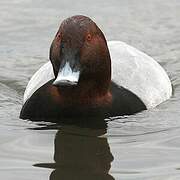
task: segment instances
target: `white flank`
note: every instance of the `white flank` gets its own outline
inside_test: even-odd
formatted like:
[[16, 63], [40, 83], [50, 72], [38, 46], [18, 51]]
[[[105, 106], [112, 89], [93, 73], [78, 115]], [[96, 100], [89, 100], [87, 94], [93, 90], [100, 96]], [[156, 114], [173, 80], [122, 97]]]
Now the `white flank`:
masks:
[[153, 58], [131, 46], [130, 46], [123, 42], [119, 41], [109, 41], [108, 44], [112, 62], [112, 80], [121, 86], [129, 90], [135, 94], [143, 101], [147, 108], [147, 109], [152, 108], [156, 106], [166, 100], [170, 98], [172, 94], [172, 86], [169, 77], [165, 71]]
[[46, 63], [37, 71], [36, 72], [31, 78], [30, 81], [29, 81], [25, 91], [24, 96], [23, 102], [25, 103], [27, 99], [29, 99], [34, 92], [46, 83], [52, 79], [54, 79], [55, 78], [52, 65], [50, 61]]

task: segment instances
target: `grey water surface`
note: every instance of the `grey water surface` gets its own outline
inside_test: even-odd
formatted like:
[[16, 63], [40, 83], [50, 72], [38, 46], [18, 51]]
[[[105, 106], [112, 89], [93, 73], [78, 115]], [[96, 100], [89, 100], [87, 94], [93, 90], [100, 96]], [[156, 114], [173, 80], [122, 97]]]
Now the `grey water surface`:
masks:
[[[0, 178], [6, 180], [68, 180], [72, 179], [76, 180], [115, 180], [180, 180], [180, 0], [113, 0], [109, 1], [101, 0], [94, 0], [88, 1], [80, 0], [76, 1], [70, 0], [0, 0]], [[145, 52], [154, 58], [161, 64], [168, 74], [173, 84], [174, 93], [172, 98], [153, 109], [142, 112], [132, 116], [126, 117], [113, 118], [86, 126], [85, 124], [69, 125], [66, 124], [58, 125], [50, 123], [25, 121], [19, 119], [19, 112], [22, 105], [23, 93], [30, 78], [37, 69], [48, 60], [49, 47], [61, 21], [65, 18], [77, 14], [83, 14], [92, 18], [99, 26], [106, 35], [107, 40], [121, 40]]]

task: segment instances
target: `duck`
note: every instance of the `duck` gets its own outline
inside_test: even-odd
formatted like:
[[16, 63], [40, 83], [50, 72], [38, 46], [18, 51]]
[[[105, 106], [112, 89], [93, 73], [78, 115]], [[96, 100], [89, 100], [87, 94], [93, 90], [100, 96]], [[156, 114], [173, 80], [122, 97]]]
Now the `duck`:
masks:
[[43, 120], [50, 119], [59, 119], [65, 117], [81, 117], [100, 116], [105, 117], [131, 115], [141, 111], [153, 108], [170, 98], [172, 94], [172, 87], [171, 82], [167, 74], [160, 64], [151, 57], [137, 49], [121, 41], [106, 41], [105, 35], [93, 20], [86, 16], [82, 15], [75, 15], [64, 20], [61, 24], [54, 38], [50, 47], [49, 57], [49, 61], [42, 66], [31, 78], [25, 90], [22, 108], [20, 114], [21, 119]]

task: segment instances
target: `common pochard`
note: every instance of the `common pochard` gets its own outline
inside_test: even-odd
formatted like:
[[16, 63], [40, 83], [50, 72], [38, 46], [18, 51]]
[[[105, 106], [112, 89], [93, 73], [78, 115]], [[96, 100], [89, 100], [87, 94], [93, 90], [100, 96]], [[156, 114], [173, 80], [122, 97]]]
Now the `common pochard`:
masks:
[[168, 76], [164, 70], [153, 58], [121, 41], [110, 41], [107, 43], [104, 35], [98, 26], [89, 17], [78, 15], [66, 19], [62, 22], [58, 31], [50, 47], [50, 61], [43, 65], [32, 77], [28, 84], [24, 94], [24, 103], [19, 118], [26, 119], [42, 120], [47, 119], [57, 119], [63, 117], [101, 116], [105, 117], [127, 115], [133, 114], [143, 110], [152, 108], [166, 100], [172, 95], [172, 87]]

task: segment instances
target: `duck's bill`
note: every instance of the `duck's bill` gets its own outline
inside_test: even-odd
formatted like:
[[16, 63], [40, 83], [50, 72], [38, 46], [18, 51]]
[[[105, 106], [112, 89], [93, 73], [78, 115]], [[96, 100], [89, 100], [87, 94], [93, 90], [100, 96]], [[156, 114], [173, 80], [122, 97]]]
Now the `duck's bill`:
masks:
[[59, 70], [59, 72], [57, 76], [57, 77], [53, 83], [53, 85], [58, 86], [68, 86], [77, 85], [79, 80], [80, 72], [81, 71], [73, 71], [68, 62], [67, 62], [63, 68]]

